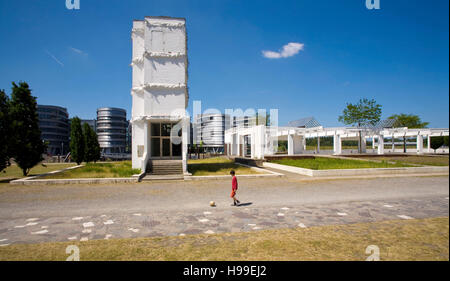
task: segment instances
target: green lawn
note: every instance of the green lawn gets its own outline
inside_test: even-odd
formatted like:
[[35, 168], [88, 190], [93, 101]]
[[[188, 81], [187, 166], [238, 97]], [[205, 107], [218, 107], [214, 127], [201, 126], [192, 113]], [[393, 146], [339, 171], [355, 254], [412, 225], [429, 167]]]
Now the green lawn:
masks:
[[[342, 149], [348, 150], [351, 149], [356, 150], [359, 148], [356, 146], [346, 145], [342, 145]], [[320, 150], [333, 150], [334, 148], [333, 146], [321, 145], [320, 148]], [[317, 146], [311, 145], [307, 145], [306, 147], [306, 151], [307, 150], [315, 151], [317, 148]]]
[[376, 245], [379, 249], [380, 261], [433, 260], [449, 261], [449, 222], [448, 217], [440, 218], [389, 221], [353, 224], [321, 226], [317, 227], [281, 229], [208, 235], [188, 235], [184, 237], [173, 236], [165, 237], [100, 240], [31, 244], [14, 244], [0, 248], [0, 261], [24, 260], [29, 261], [63, 261], [69, 256], [66, 252], [66, 246], [75, 245], [80, 248], [80, 261], [99, 260], [115, 261], [119, 260], [188, 261], [256, 261], [260, 260], [277, 261], [297, 260], [325, 261], [344, 260], [363, 261], [369, 256], [366, 252], [366, 248], [370, 245]]
[[[44, 164], [39, 164], [32, 168], [28, 176], [32, 176], [50, 172], [63, 169], [77, 165], [74, 163], [55, 163], [57, 164], [50, 163], [46, 163]], [[15, 164], [14, 164], [9, 167], [7, 167], [4, 171], [0, 172], [0, 179], [10, 180], [19, 178], [23, 178], [22, 170]]]
[[408, 163], [421, 165], [440, 166], [449, 166], [449, 157], [448, 155], [446, 156], [385, 156], [379, 157], [365, 156], [364, 159], [395, 162], [400, 163]]
[[234, 161], [224, 157], [214, 157], [214, 158], [191, 160], [188, 161], [188, 171], [194, 176], [229, 175], [230, 170], [235, 170], [236, 175], [253, 174], [258, 174], [259, 172], [248, 167], [242, 166], [234, 163]]
[[141, 169], [132, 169], [131, 165], [131, 161], [120, 161], [122, 162], [98, 163], [88, 163], [83, 167], [52, 175], [46, 176], [45, 179], [58, 179], [81, 178], [105, 178], [126, 177], [130, 177], [135, 174], [139, 174]]
[[284, 159], [274, 160], [270, 162], [279, 164], [315, 170], [342, 169], [374, 168], [382, 168], [405, 167], [409, 167], [410, 165], [402, 163], [388, 163], [384, 161], [382, 162], [372, 162], [360, 160], [344, 159], [336, 158], [318, 157], [314, 159], [309, 158], [307, 159]]
[[[342, 145], [342, 149], [345, 150], [357, 150], [359, 146], [355, 145]], [[334, 148], [333, 146], [321, 145], [320, 148], [322, 150], [333, 150]], [[313, 150], [313, 151], [317, 149], [317, 146], [315, 145], [307, 145], [306, 150]], [[414, 145], [409, 145], [408, 144], [407, 149], [416, 149], [416, 146]], [[391, 149], [392, 147], [392, 145], [384, 145], [385, 149]], [[370, 150], [372, 149], [372, 145], [370, 143], [368, 146], [367, 144], [367, 149]], [[404, 147], [403, 146], [397, 145], [396, 144], [395, 149], [399, 149]], [[377, 149], [376, 146], [375, 149]]]

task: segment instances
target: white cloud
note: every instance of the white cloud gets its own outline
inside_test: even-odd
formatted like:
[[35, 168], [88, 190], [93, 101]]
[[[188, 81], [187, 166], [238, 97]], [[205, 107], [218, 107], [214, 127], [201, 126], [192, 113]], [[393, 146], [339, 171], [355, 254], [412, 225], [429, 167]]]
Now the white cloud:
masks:
[[86, 55], [88, 54], [83, 51], [79, 49], [73, 47], [69, 47], [70, 50], [78, 54], [82, 55]]
[[266, 58], [272, 59], [285, 58], [293, 56], [297, 54], [302, 50], [304, 49], [304, 44], [295, 42], [291, 42], [286, 45], [283, 46], [280, 51], [276, 52], [274, 51], [262, 51], [263, 56]]

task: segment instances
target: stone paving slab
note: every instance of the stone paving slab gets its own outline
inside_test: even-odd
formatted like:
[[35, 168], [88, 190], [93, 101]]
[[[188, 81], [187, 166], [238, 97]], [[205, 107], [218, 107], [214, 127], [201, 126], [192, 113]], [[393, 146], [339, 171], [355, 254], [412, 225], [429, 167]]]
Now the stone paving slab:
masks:
[[296, 204], [258, 207], [246, 201], [239, 207], [228, 206], [207, 207], [198, 209], [182, 210], [157, 210], [150, 212], [128, 212], [119, 210], [112, 212], [67, 217], [67, 216], [36, 217], [7, 219], [0, 220], [0, 246], [19, 243], [36, 243], [60, 241], [83, 241], [97, 239], [104, 239], [167, 236], [172, 236], [207, 233], [242, 232], [291, 227], [306, 227], [380, 221], [387, 220], [449, 216], [449, 198], [440, 196], [400, 199], [344, 202], [327, 204]]

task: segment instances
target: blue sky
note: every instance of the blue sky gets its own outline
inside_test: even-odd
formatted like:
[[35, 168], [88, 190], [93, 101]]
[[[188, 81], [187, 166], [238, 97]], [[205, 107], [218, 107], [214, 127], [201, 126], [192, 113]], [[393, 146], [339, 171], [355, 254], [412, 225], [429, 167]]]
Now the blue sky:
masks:
[[[449, 1], [380, 0], [381, 10], [367, 10], [365, 0], [277, 1], [218, 1], [81, 0], [81, 10], [66, 10], [65, 0], [0, 0], [0, 87], [10, 93], [10, 82], [22, 80], [30, 84], [39, 103], [57, 105], [67, 107], [71, 116], [94, 118], [98, 107], [106, 106], [123, 107], [131, 114], [131, 20], [153, 15], [185, 17], [187, 21], [189, 68], [190, 110], [193, 100], [202, 100], [202, 108], [278, 108], [280, 125], [301, 117], [314, 116], [325, 126], [342, 126], [337, 120], [347, 102], [355, 102], [364, 97], [376, 99], [383, 107], [383, 118], [395, 113], [413, 113], [430, 122], [432, 127], [449, 127]], [[279, 58], [265, 58], [262, 51], [278, 52]], [[284, 51], [280, 49], [289, 43], [299, 43]]]

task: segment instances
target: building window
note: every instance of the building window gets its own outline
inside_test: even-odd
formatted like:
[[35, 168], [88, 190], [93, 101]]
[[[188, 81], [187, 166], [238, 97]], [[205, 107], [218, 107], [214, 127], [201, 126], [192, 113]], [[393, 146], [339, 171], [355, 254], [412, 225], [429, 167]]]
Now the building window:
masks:
[[170, 133], [172, 128], [172, 124], [163, 123], [162, 125], [161, 123], [161, 136], [170, 136]]
[[160, 157], [160, 138], [152, 138], [151, 141], [151, 156], [154, 157]]
[[161, 136], [160, 123], [155, 123], [151, 124], [151, 135], [154, 136]]
[[181, 143], [179, 144], [172, 143], [172, 156], [177, 156], [177, 157], [182, 155], [182, 147]]

